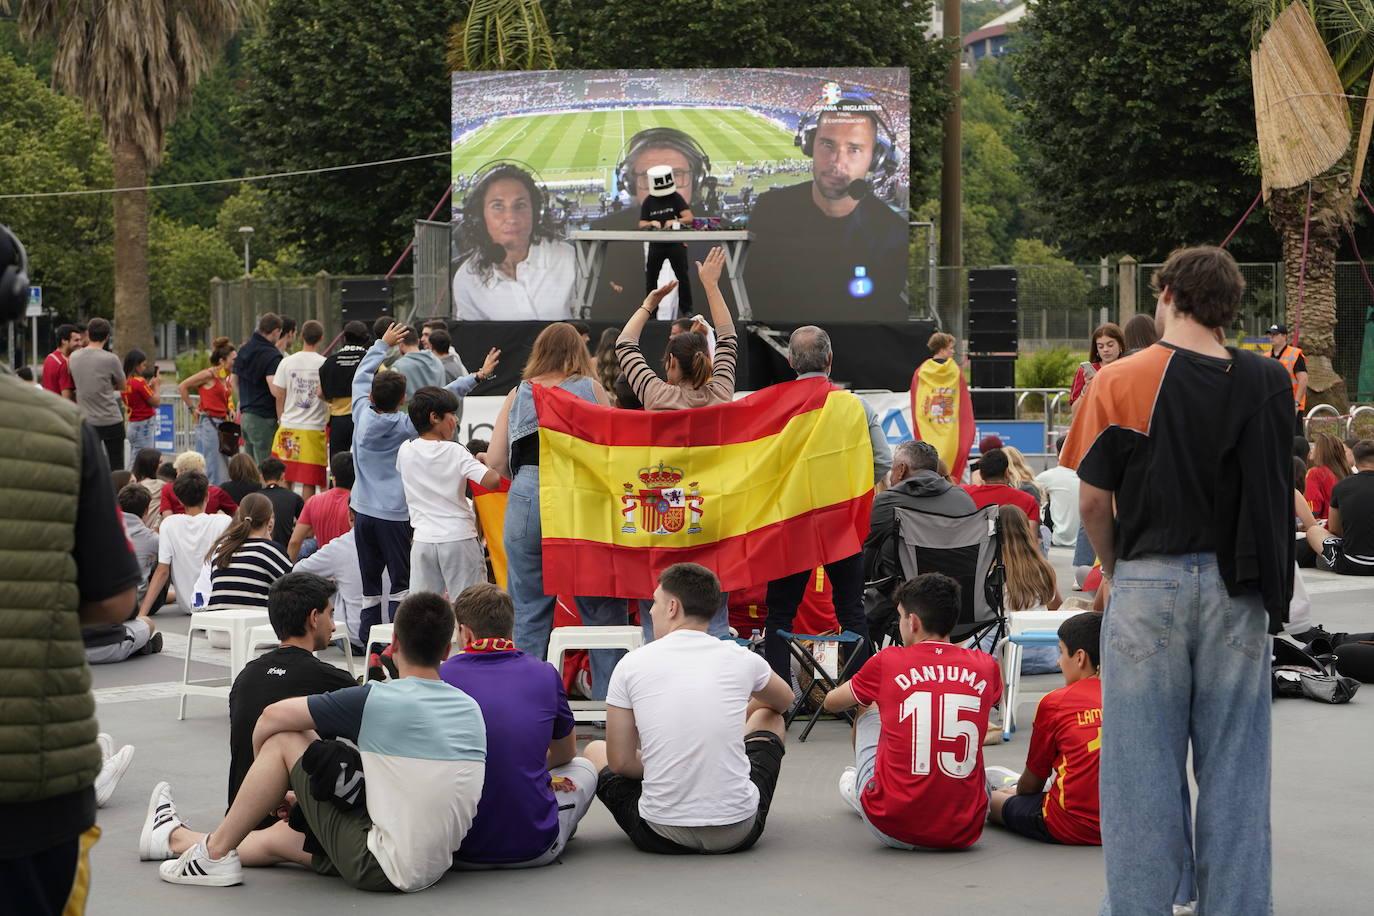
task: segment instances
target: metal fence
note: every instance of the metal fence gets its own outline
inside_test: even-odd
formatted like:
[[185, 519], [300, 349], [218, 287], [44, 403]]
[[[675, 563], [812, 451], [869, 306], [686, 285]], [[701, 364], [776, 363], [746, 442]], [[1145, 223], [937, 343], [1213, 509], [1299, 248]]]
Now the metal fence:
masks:
[[[341, 287], [349, 280], [380, 280], [380, 276], [337, 276], [321, 272], [313, 277], [262, 279], [247, 278], [230, 281], [211, 281], [211, 337], [223, 335], [242, 342], [252, 333], [258, 317], [268, 311], [293, 318], [299, 323], [311, 318], [324, 324], [327, 340], [342, 331]], [[400, 273], [391, 280], [393, 313], [402, 318], [414, 316], [425, 317], [448, 313], [441, 311], [415, 311], [416, 299], [414, 278]]]

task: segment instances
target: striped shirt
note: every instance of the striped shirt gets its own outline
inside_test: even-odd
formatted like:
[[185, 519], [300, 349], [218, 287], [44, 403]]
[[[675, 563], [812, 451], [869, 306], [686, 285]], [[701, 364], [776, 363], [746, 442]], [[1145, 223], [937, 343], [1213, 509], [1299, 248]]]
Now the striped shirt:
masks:
[[211, 566], [211, 594], [205, 609], [211, 611], [229, 608], [267, 608], [270, 585], [291, 570], [291, 564], [285, 552], [273, 541], [263, 538], [251, 538], [232, 555], [226, 567]]
[[674, 410], [701, 407], [733, 401], [737, 351], [737, 335], [731, 333], [721, 335], [717, 338], [713, 361], [713, 372], [707, 383], [696, 389], [671, 384], [661, 379], [648, 364], [637, 341], [624, 340], [616, 342], [616, 353], [627, 382], [648, 411]]

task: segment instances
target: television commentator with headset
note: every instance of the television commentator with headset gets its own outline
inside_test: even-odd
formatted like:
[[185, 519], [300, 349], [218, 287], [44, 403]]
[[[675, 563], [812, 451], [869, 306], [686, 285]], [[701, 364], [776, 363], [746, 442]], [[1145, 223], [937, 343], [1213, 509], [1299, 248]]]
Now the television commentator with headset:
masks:
[[[689, 208], [704, 199], [704, 187], [711, 168], [710, 158], [692, 136], [676, 128], [654, 127], [639, 131], [627, 141], [616, 169], [617, 194], [624, 190], [631, 198], [630, 206], [593, 222], [592, 228], [602, 230], [638, 230], [642, 205], [650, 195], [649, 169], [667, 165], [672, 171], [676, 190]], [[647, 243], [622, 241], [607, 243], [600, 281], [593, 297], [592, 318], [622, 322], [633, 307], [643, 301], [646, 275]], [[708, 242], [687, 242], [686, 263], [704, 260], [712, 245]], [[705, 294], [692, 270], [689, 301], [704, 302]], [[733, 313], [733, 296], [728, 284], [722, 284], [721, 290]], [[677, 291], [670, 295], [670, 301], [676, 301]], [[685, 314], [679, 306], [677, 314]]]
[[502, 160], [488, 164], [478, 171], [463, 201], [458, 256], [460, 262], [453, 278], [453, 312], [459, 320], [568, 320], [574, 317], [575, 255], [571, 244], [559, 238], [548, 216], [547, 197], [531, 168], [514, 160]]
[[845, 314], [872, 320], [899, 320], [907, 315], [903, 295], [907, 280], [909, 233], [905, 217], [873, 194], [873, 182], [891, 176], [901, 165], [895, 141], [880, 104], [858, 93], [840, 93], [832, 83], [823, 102], [800, 120], [793, 142], [813, 161], [811, 181], [767, 191], [757, 199], [747, 226], [755, 234], [744, 275], [755, 317], [772, 320], [823, 320]]

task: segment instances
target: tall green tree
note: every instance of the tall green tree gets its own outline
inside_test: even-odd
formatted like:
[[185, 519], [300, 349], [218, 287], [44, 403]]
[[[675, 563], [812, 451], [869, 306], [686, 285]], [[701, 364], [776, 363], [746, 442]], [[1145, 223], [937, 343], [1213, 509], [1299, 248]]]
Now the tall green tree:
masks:
[[940, 168], [941, 119], [950, 101], [943, 84], [949, 43], [928, 40], [923, 33], [930, 18], [931, 0], [845, 0], [841, 2], [796, 3], [789, 0], [620, 0], [614, 3], [590, 3], [583, 0], [550, 0], [544, 6], [551, 26], [566, 48], [558, 57], [564, 69], [739, 67], [832, 67], [836, 66], [909, 67], [911, 83], [911, 182], [913, 203], [932, 196]]
[[[1258, 192], [1248, 41], [1251, 0], [1119, 0], [1086, 3], [1081, 0], [1038, 0], [1019, 27], [1012, 63], [1023, 97], [1023, 140], [1028, 151], [1027, 172], [1048, 225], [1048, 238], [1070, 258], [1089, 261], [1114, 252], [1154, 261], [1183, 243], [1219, 243]], [[1239, 257], [1273, 253], [1273, 237], [1255, 220], [1232, 245]]]
[[204, 327], [210, 323], [210, 280], [218, 276], [224, 278], [235, 276], [241, 271], [241, 263], [234, 248], [224, 241], [215, 230], [192, 224], [184, 224], [162, 216], [154, 216], [150, 234], [150, 263], [154, 278], [151, 290], [153, 314], [159, 321], [174, 320], [185, 326]]
[[[226, 41], [264, 0], [0, 0], [0, 8], [17, 4], [17, 18], [26, 40], [46, 38], [54, 44], [53, 79], [58, 88], [82, 101], [88, 111], [100, 118], [112, 155], [114, 184], [118, 188], [143, 188], [163, 155], [166, 131]], [[146, 191], [128, 191], [114, 194], [114, 318], [123, 342], [152, 352], [152, 320], [149, 297], [148, 248], [149, 209]]]
[[[79, 103], [50, 89], [31, 68], [21, 65], [7, 53], [0, 52], [0, 159], [0, 195], [72, 191], [109, 185], [113, 168], [98, 122], [84, 114]], [[65, 319], [83, 314], [110, 314], [113, 269], [111, 200], [105, 195], [0, 200], [0, 222], [10, 226], [27, 247], [32, 282], [43, 286], [45, 304]]]
[[[449, 147], [450, 92], [445, 61], [445, 41], [450, 27], [467, 8], [460, 2], [413, 3], [406, 0], [296, 0], [271, 4], [264, 25], [244, 45], [247, 82], [235, 114], [253, 170], [277, 171], [315, 168], [444, 151]], [[303, 270], [380, 274], [388, 269], [413, 235], [413, 219], [424, 216], [443, 193], [450, 176], [446, 155], [394, 165], [324, 173], [272, 181], [268, 195], [270, 213], [300, 247]]]

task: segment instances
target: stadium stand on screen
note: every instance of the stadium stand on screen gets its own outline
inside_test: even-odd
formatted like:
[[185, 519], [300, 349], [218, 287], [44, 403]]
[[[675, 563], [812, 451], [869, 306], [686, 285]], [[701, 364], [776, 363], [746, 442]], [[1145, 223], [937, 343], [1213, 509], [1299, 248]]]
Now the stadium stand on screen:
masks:
[[[452, 76], [453, 316], [465, 320], [555, 320], [579, 317], [576, 256], [568, 232], [581, 229], [636, 230], [648, 188], [646, 173], [653, 165], [670, 165], [697, 229], [748, 229], [753, 235], [743, 276], [755, 319], [780, 321], [881, 321], [907, 318], [909, 71], [901, 68], [790, 69], [456, 73]], [[610, 242], [586, 317], [622, 322], [643, 299], [648, 285], [672, 278], [667, 264], [659, 278], [646, 277], [646, 242]], [[688, 243], [689, 260], [700, 261], [712, 245], [709, 240]], [[676, 291], [659, 312], [662, 318], [676, 315]], [[693, 303], [706, 302], [693, 270]], [[734, 311], [733, 290], [721, 284]]]

